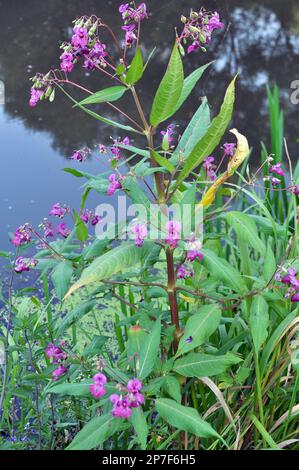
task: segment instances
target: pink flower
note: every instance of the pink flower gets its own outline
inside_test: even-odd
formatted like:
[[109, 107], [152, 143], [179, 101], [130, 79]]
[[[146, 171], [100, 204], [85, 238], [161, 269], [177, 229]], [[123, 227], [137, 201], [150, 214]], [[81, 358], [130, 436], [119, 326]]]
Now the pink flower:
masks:
[[224, 155], [230, 157], [232, 157], [234, 155], [236, 148], [236, 144], [234, 143], [226, 143], [224, 144], [223, 145]]
[[91, 225], [94, 226], [98, 224], [101, 220], [101, 217], [98, 215], [93, 215], [93, 216], [91, 220]]
[[31, 258], [30, 259], [24, 258], [21, 256], [17, 258], [16, 261], [14, 269], [16, 273], [28, 272], [30, 269], [36, 266], [38, 262], [35, 259]]
[[105, 387], [102, 385], [98, 383], [94, 383], [89, 386], [89, 389], [91, 393], [94, 397], [95, 398], [101, 398], [104, 394], [105, 396], [106, 391]]
[[61, 61], [60, 67], [62, 71], [66, 72], [70, 72], [73, 70], [74, 66], [73, 60], [74, 58], [72, 54], [68, 52], [64, 52], [60, 57]]
[[292, 191], [294, 195], [298, 196], [299, 194], [299, 185], [295, 185], [294, 187], [293, 185]]
[[96, 384], [104, 386], [107, 383], [107, 379], [105, 375], [101, 373], [98, 373], [94, 375], [93, 378], [94, 383], [96, 383]]
[[42, 223], [42, 227], [44, 231], [44, 236], [47, 238], [54, 237], [54, 230], [53, 226], [51, 222], [45, 220], [43, 224]]
[[140, 392], [142, 388], [142, 382], [138, 379], [135, 378], [130, 380], [129, 381], [126, 388], [127, 388], [127, 391], [133, 393]]
[[174, 127], [175, 127], [174, 124], [170, 124], [167, 128], [166, 130], [162, 130], [161, 133], [161, 134], [163, 137], [163, 143], [162, 145], [163, 149], [168, 150], [171, 146], [172, 145], [174, 140], [173, 135], [175, 134]]
[[75, 26], [73, 30], [74, 32], [74, 34], [72, 38], [72, 45], [75, 47], [79, 47], [83, 48], [87, 45], [88, 41], [88, 32], [86, 28]]
[[166, 224], [166, 228], [168, 232], [166, 239], [166, 243], [170, 245], [171, 248], [176, 248], [179, 240], [180, 238], [181, 226], [180, 222], [176, 221], [168, 221]]
[[48, 358], [53, 358], [53, 363], [56, 364], [68, 358], [67, 353], [63, 352], [61, 348], [58, 346], [56, 346], [52, 343], [50, 343], [45, 350], [45, 352]]
[[221, 29], [225, 26], [224, 25], [220, 20], [220, 17], [218, 12], [214, 12], [208, 22], [208, 27], [211, 32], [212, 32], [216, 29]]
[[201, 260], [203, 259], [203, 255], [200, 251], [200, 250], [202, 247], [202, 245], [200, 241], [198, 240], [194, 240], [188, 244], [187, 260], [193, 262], [197, 257], [200, 261]]
[[58, 380], [59, 378], [67, 372], [67, 368], [63, 365], [59, 365], [57, 369], [56, 369], [52, 372], [52, 376], [54, 381]]
[[132, 412], [131, 408], [131, 404], [130, 400], [126, 397], [116, 399], [117, 394], [115, 394], [110, 397], [110, 402], [111, 400], [114, 405], [111, 414], [116, 418], [122, 418], [127, 419], [131, 416]]
[[63, 238], [67, 238], [69, 236], [70, 232], [70, 230], [69, 230], [64, 222], [62, 222], [57, 225], [57, 233], [63, 237]]
[[147, 236], [148, 232], [147, 229], [146, 224], [136, 224], [132, 226], [131, 230], [134, 235], [135, 233], [135, 245], [139, 247], [143, 246], [144, 240]]
[[193, 269], [191, 268], [188, 269], [186, 265], [184, 264], [183, 264], [179, 266], [177, 273], [178, 278], [181, 279], [185, 279], [189, 277], [193, 277], [194, 273]]
[[114, 173], [109, 176], [109, 185], [107, 193], [109, 196], [113, 195], [116, 191], [117, 189], [121, 189], [122, 187], [121, 183], [119, 179], [116, 174], [115, 175]]
[[271, 182], [273, 187], [274, 187], [280, 184], [281, 182], [278, 178], [274, 177], [272, 179], [271, 177]]
[[284, 176], [285, 174], [281, 167], [281, 163], [278, 163], [275, 165], [270, 166], [269, 171], [270, 173], [274, 173], [280, 176]]
[[130, 402], [130, 406], [134, 408], [138, 408], [140, 406], [144, 404], [145, 400], [144, 395], [138, 392], [134, 392], [136, 393], [130, 393], [129, 396]]
[[84, 209], [81, 214], [80, 217], [81, 220], [87, 224], [88, 224], [89, 221], [91, 216], [92, 216], [92, 213], [91, 212]]
[[66, 214], [68, 212], [68, 208], [60, 205], [60, 203], [57, 203], [53, 205], [49, 213], [50, 217], [51, 215], [56, 217], [63, 218]]
[[29, 224], [24, 224], [17, 229], [14, 234], [14, 238], [11, 241], [14, 245], [18, 247], [25, 244], [29, 243], [31, 240], [32, 230]]
[[298, 292], [294, 294], [291, 298], [291, 302], [299, 302], [299, 292]]
[[30, 107], [35, 107], [40, 100], [44, 94], [44, 90], [40, 90], [35, 88], [31, 88], [31, 96], [29, 102]]
[[214, 181], [216, 178], [216, 174], [214, 170], [216, 169], [216, 167], [213, 163], [215, 159], [214, 158], [213, 156], [209, 156], [204, 160], [203, 167], [206, 171], [207, 177], [212, 181]]

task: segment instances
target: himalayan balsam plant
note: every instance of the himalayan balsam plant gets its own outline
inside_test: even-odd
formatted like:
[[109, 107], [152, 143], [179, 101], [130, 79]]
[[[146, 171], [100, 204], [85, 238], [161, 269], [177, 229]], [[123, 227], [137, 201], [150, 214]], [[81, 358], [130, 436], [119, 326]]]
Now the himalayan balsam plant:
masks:
[[[192, 54], [204, 54], [213, 38], [224, 26], [217, 12], [208, 12], [203, 8], [181, 17], [181, 26], [177, 26], [167, 68], [153, 98], [149, 115], [144, 109], [136, 85], [150, 69], [151, 54], [145, 58], [141, 40], [142, 23], [149, 20], [145, 2], [137, 5], [132, 2], [120, 5], [119, 11], [123, 20], [122, 39], [100, 18], [94, 16], [75, 19], [71, 41], [62, 43], [59, 68], [32, 78], [30, 106], [34, 107], [41, 101], [53, 101], [58, 91], [67, 95], [79, 116], [98, 120], [124, 133], [109, 146], [99, 144], [97, 150], [112, 171], [94, 176], [79, 169], [67, 168], [66, 172], [86, 180], [80, 208], [74, 210], [60, 202], [55, 203], [37, 229], [27, 222], [17, 229], [10, 240], [16, 248], [11, 277], [30, 270], [39, 271], [43, 284], [44, 302], [36, 297], [16, 299], [9, 290], [4, 385], [1, 398], [1, 420], [8, 423], [10, 439], [14, 439], [14, 430], [8, 409], [12, 396], [26, 401], [26, 386], [35, 398], [29, 412], [21, 419], [37, 425], [39, 448], [94, 449], [217, 449], [278, 448], [277, 440], [284, 442], [297, 436], [293, 421], [297, 386], [298, 342], [294, 342], [299, 286], [297, 275], [297, 199], [299, 188], [292, 174], [289, 185], [281, 162], [269, 154], [253, 176], [247, 166], [250, 151], [246, 137], [235, 128], [231, 129], [229, 142], [222, 142], [232, 119], [236, 77], [229, 84], [219, 113], [211, 120], [208, 101], [205, 96], [184, 131], [178, 132], [174, 115], [179, 112], [210, 64], [201, 66], [185, 77], [183, 63]], [[132, 203], [143, 208], [143, 213], [92, 238], [88, 227], [98, 229], [104, 222], [101, 214], [85, 207], [91, 190], [110, 196], [124, 194]], [[111, 87], [93, 91], [72, 80], [73, 69], [80, 67], [110, 79]], [[16, 362], [17, 347], [11, 348], [17, 341], [26, 346], [31, 372], [19, 379], [21, 365]], [[269, 199], [283, 192], [286, 199], [284, 225], [278, 221]], [[91, 148], [76, 149], [70, 158], [80, 166], [91, 155]], [[106, 308], [113, 320], [108, 336], [103, 333], [100, 317]], [[119, 118], [112, 119], [97, 113], [101, 103], [106, 103]], [[124, 95], [132, 99], [125, 112], [119, 103]], [[17, 313], [18, 338], [13, 337], [12, 319]], [[25, 257], [24, 249], [36, 245], [36, 254]], [[94, 323], [92, 329], [86, 330], [83, 323], [87, 316]], [[111, 236], [109, 231], [128, 235], [125, 240]], [[260, 184], [266, 192], [266, 203], [257, 188]], [[83, 95], [81, 100], [72, 97], [74, 88]], [[279, 388], [280, 379], [285, 381], [284, 393]], [[13, 385], [8, 379], [8, 370], [14, 376]], [[216, 163], [215, 150], [223, 155]], [[189, 216], [190, 230], [183, 227]], [[134, 145], [134, 137], [144, 144]], [[152, 206], [159, 208], [153, 217]]]

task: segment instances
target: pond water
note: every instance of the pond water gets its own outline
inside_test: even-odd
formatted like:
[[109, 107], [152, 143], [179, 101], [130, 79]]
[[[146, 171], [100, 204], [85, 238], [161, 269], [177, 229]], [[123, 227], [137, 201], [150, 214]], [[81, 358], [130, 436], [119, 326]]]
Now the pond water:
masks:
[[[0, 105], [0, 138], [1, 146], [0, 197], [0, 249], [10, 249], [7, 233], [26, 221], [37, 224], [46, 216], [53, 202], [66, 203], [73, 207], [78, 207], [81, 193], [80, 187], [81, 181], [61, 171], [66, 166], [79, 167], [68, 160], [73, 150], [84, 145], [93, 146], [97, 143], [107, 144], [111, 135], [118, 136], [111, 129], [101, 125], [80, 111], [74, 111], [63, 96], [58, 96], [53, 104], [42, 103], [32, 110], [28, 105], [30, 83], [29, 78], [37, 72], [45, 72], [51, 67], [57, 67], [60, 53], [59, 42], [69, 38], [71, 22], [77, 16], [94, 13], [105, 18], [107, 23], [119, 29], [121, 24], [118, 10], [119, 1], [85, 0], [51, 0], [44, 2], [37, 0], [0, 0], [0, 79], [5, 83], [5, 104]], [[260, 155], [260, 141], [269, 142], [268, 132], [267, 103], [265, 85], [277, 83], [281, 91], [282, 104], [286, 117], [286, 134], [293, 160], [297, 160], [298, 150], [298, 127], [299, 105], [292, 105], [290, 99], [290, 83], [299, 78], [299, 9], [297, 0], [271, 0], [260, 2], [249, 0], [222, 0], [201, 3], [208, 9], [219, 10], [229, 28], [226, 33], [217, 34], [208, 54], [194, 54], [184, 59], [186, 74], [199, 65], [215, 59], [214, 64], [185, 106], [177, 123], [182, 129], [200, 102], [200, 97], [207, 94], [213, 113], [217, 112], [227, 84], [236, 72], [240, 73], [237, 88], [237, 97], [233, 125], [246, 134], [253, 149], [252, 160], [258, 162]], [[145, 76], [139, 88], [145, 109], [149, 111], [151, 99], [164, 70], [173, 40], [173, 25], [179, 25], [180, 13], [187, 13], [191, 7], [198, 7], [198, 2], [176, 0], [164, 2], [153, 0], [147, 2], [151, 17], [144, 25], [143, 45], [145, 54], [149, 54], [153, 46], [157, 48], [151, 64], [151, 69]], [[95, 91], [107, 86], [107, 81], [97, 74], [88, 77], [82, 69], [73, 75]], [[99, 172], [105, 170], [105, 162], [100, 160], [94, 151], [91, 159], [84, 164], [84, 171]], [[100, 201], [100, 195], [92, 194], [87, 207], [94, 208]], [[110, 111], [103, 106], [102, 114], [111, 116]], [[129, 101], [122, 106], [129, 109]]]

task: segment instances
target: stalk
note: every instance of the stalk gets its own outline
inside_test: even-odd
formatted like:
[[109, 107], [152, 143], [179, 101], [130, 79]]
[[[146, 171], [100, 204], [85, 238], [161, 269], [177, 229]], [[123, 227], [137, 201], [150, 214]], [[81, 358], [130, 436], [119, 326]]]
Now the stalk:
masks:
[[176, 352], [178, 348], [178, 340], [180, 329], [179, 320], [178, 307], [176, 293], [176, 277], [175, 273], [174, 264], [173, 251], [169, 247], [166, 251], [167, 269], [168, 279], [167, 290], [170, 308], [171, 318], [171, 324], [176, 326], [175, 336], [174, 340], [173, 345], [174, 352]]

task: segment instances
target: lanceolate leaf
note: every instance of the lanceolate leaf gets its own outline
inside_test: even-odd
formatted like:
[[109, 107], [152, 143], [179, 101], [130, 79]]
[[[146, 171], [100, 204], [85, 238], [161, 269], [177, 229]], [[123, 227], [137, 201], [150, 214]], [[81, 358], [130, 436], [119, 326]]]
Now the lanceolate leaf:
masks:
[[87, 383], [80, 382], [76, 383], [69, 383], [55, 384], [50, 386], [46, 391], [48, 393], [59, 394], [64, 395], [77, 396], [86, 397], [90, 397], [89, 385], [93, 383], [91, 380]]
[[143, 60], [140, 48], [138, 48], [130, 66], [130, 67], [126, 75], [125, 82], [130, 85], [133, 85], [139, 81], [143, 74]]
[[95, 448], [99, 446], [107, 439], [120, 429], [122, 425], [122, 420], [117, 420], [110, 414], [102, 416], [97, 416], [87, 423], [79, 433], [75, 437], [71, 443], [65, 450], [90, 450]]
[[161, 324], [160, 320], [157, 320], [152, 330], [144, 342], [144, 344], [140, 351], [140, 357], [139, 364], [138, 377], [143, 380], [152, 372], [153, 368], [158, 356], [159, 351], [161, 328]]
[[140, 442], [141, 450], [145, 450], [146, 448], [147, 439], [148, 433], [148, 427], [145, 415], [141, 408], [135, 408], [137, 409], [133, 409], [132, 414], [130, 419], [133, 425], [135, 431], [137, 435], [139, 442]]
[[246, 286], [242, 277], [237, 270], [233, 267], [224, 259], [219, 257], [213, 252], [204, 248], [202, 251], [204, 255], [202, 262], [207, 270], [211, 275], [217, 279], [221, 280], [225, 285], [230, 287], [237, 292], [242, 292], [246, 291]]
[[92, 262], [89, 267], [83, 270], [81, 277], [71, 288], [66, 295], [68, 296], [79, 288], [104, 279], [107, 279], [113, 275], [125, 269], [133, 266], [139, 262], [145, 257], [147, 256], [149, 250], [152, 249], [152, 242], [145, 242], [142, 248], [140, 248], [131, 243], [124, 244], [102, 255]]
[[137, 132], [133, 127], [119, 123], [107, 118], [105, 118], [99, 115], [98, 114], [82, 105], [77, 101], [61, 86], [57, 84], [56, 86], [74, 103], [81, 109], [92, 117], [105, 123], [114, 127], [116, 127], [129, 132]]
[[166, 169], [171, 173], [175, 171], [175, 168], [171, 161], [164, 157], [159, 154], [158, 152], [154, 151], [153, 152], [153, 156], [155, 160], [161, 167]]
[[60, 300], [62, 300], [68, 289], [70, 284], [71, 279], [73, 272], [72, 264], [66, 261], [62, 261], [57, 265], [53, 271], [51, 276], [57, 295]]
[[190, 173], [193, 170], [207, 157], [212, 154], [212, 153], [219, 143], [226, 130], [232, 116], [233, 108], [235, 97], [235, 84], [236, 76], [227, 89], [221, 109], [218, 115], [213, 120], [208, 130], [204, 136], [200, 138], [187, 158], [185, 163], [180, 173], [176, 184], [179, 185]]
[[196, 314], [190, 316], [186, 324], [185, 331], [180, 341], [177, 356], [179, 356], [201, 345], [216, 329], [220, 321], [221, 317], [221, 312], [218, 306], [214, 304], [206, 305], [200, 308]]
[[183, 84], [184, 75], [183, 74], [183, 67], [180, 55], [176, 44], [175, 43], [166, 72], [159, 86], [155, 96], [151, 112], [150, 119], [151, 125], [156, 126], [174, 114], [179, 99], [181, 95]]
[[79, 106], [91, 104], [97, 104], [105, 102], [112, 102], [117, 100], [121, 98], [125, 92], [126, 92], [127, 88], [123, 86], [114, 86], [102, 90], [92, 94], [85, 99], [77, 103], [74, 107]]
[[176, 107], [176, 111], [178, 110], [191, 93], [198, 81], [200, 79], [204, 72], [213, 62], [211, 62], [207, 64], [200, 67], [194, 71], [187, 77], [184, 80], [181, 95], [178, 102]]
[[83, 303], [74, 308], [76, 309], [69, 311], [63, 319], [58, 329], [58, 336], [62, 335], [74, 322], [78, 321], [84, 316], [92, 310], [96, 304], [96, 300], [89, 300], [85, 302], [83, 302]]
[[189, 155], [192, 150], [200, 138], [201, 138], [205, 135], [210, 125], [210, 111], [207, 99], [208, 98], [204, 97], [202, 103], [194, 115], [182, 136], [173, 154], [172, 159], [176, 158], [181, 153], [183, 155]]
[[250, 317], [249, 321], [252, 338], [256, 353], [258, 353], [261, 347], [267, 338], [268, 334], [267, 330], [269, 325], [269, 309], [267, 303], [261, 295], [256, 295], [253, 299], [250, 311]]
[[258, 231], [256, 225], [254, 221], [251, 217], [246, 214], [239, 212], [235, 211], [231, 211], [224, 216], [229, 225], [232, 226], [236, 233], [238, 238], [250, 244], [253, 248], [259, 252], [265, 254], [266, 248], [264, 244], [259, 237]]
[[218, 375], [224, 372], [230, 366], [238, 363], [241, 359], [234, 355], [230, 353], [223, 355], [216, 356], [207, 354], [195, 353], [191, 353], [186, 356], [182, 358], [175, 361], [174, 367], [174, 371], [186, 377], [200, 377], [213, 376]]
[[189, 432], [195, 435], [203, 438], [207, 438], [211, 437], [220, 438], [218, 434], [212, 427], [212, 426], [201, 418], [196, 410], [192, 408], [180, 405], [176, 401], [169, 399], [159, 399], [155, 401], [156, 405], [156, 409], [159, 415], [170, 425], [180, 430], [184, 431]]

